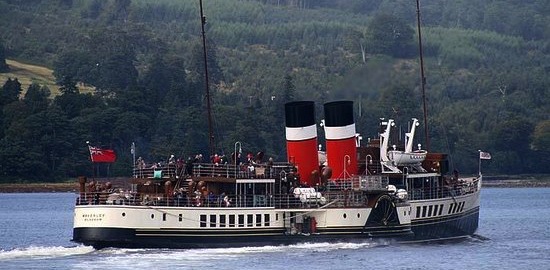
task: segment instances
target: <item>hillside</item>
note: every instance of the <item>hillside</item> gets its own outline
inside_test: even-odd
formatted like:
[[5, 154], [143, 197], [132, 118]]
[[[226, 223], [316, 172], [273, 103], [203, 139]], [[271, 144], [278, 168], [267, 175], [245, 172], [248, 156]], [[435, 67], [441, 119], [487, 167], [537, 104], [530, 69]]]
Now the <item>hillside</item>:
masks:
[[[202, 49], [197, 0], [59, 1], [32, 0], [23, 2], [0, 0], [0, 37], [8, 58], [52, 67], [49, 74], [16, 67], [20, 81], [58, 82], [62, 85], [49, 87], [52, 92], [62, 86], [66, 94], [56, 96], [50, 104], [42, 99], [44, 94], [38, 90], [27, 100], [16, 100], [10, 95], [18, 89], [9, 89], [2, 104], [0, 143], [0, 178], [21, 177], [52, 178], [91, 174], [84, 141], [115, 149], [120, 157], [110, 169], [116, 175], [128, 175], [131, 161], [129, 147], [134, 141], [138, 146], [138, 154], [149, 160], [161, 160], [173, 154], [183, 157], [208, 152]], [[216, 152], [228, 154], [233, 153], [236, 140], [242, 143], [247, 152], [261, 151], [280, 160], [285, 158], [283, 105], [291, 100], [311, 100], [317, 103], [317, 122], [322, 120], [322, 103], [341, 99], [354, 100], [357, 131], [365, 138], [377, 137], [379, 118], [394, 118], [398, 124], [396, 132], [403, 131], [412, 117], [422, 118], [415, 4], [407, 0], [225, 0], [205, 2], [209, 76], [214, 108]], [[487, 163], [486, 172], [499, 174], [550, 173], [550, 149], [550, 1], [435, 1], [422, 1], [421, 9], [428, 102], [430, 150], [449, 153], [449, 166], [465, 173], [476, 173], [478, 165], [478, 150], [492, 152], [493, 160]], [[77, 90], [87, 93], [78, 82], [94, 86], [93, 95], [78, 94]], [[417, 142], [425, 146], [425, 134], [418, 134]], [[21, 153], [27, 153], [32, 159], [23, 158]]]

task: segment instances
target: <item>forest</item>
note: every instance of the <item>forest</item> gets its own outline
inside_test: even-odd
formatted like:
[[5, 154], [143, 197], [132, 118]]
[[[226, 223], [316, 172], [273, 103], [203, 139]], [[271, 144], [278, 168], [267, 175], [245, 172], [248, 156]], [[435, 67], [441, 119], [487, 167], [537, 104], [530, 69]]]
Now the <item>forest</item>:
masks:
[[[10, 78], [0, 84], [0, 181], [58, 181], [95, 173], [87, 145], [115, 149], [117, 161], [108, 167], [111, 176], [131, 176], [133, 158], [131, 144], [135, 144], [135, 154], [150, 162], [164, 161], [173, 154], [180, 158], [209, 153], [209, 142], [199, 0], [0, 0], [0, 72], [9, 72], [6, 58], [52, 68], [57, 87], [53, 89], [36, 82], [24, 88], [18, 78]], [[378, 137], [380, 118], [394, 118], [402, 135], [412, 117], [423, 119], [416, 2], [409, 0], [204, 0], [208, 75], [213, 114], [214, 146], [216, 153], [230, 155], [239, 141], [246, 152], [262, 152], [278, 161], [286, 159], [284, 109], [286, 101], [315, 100], [317, 117], [321, 124], [323, 103], [338, 100], [354, 100], [356, 129], [364, 139]], [[490, 152], [493, 159], [483, 164], [486, 174], [550, 174], [550, 0], [519, 0], [457, 1], [420, 1], [430, 151], [449, 153], [450, 168], [468, 174], [477, 173], [479, 150]], [[417, 132], [416, 141], [426, 148], [424, 132]], [[323, 129], [319, 126], [319, 143], [323, 144]]]

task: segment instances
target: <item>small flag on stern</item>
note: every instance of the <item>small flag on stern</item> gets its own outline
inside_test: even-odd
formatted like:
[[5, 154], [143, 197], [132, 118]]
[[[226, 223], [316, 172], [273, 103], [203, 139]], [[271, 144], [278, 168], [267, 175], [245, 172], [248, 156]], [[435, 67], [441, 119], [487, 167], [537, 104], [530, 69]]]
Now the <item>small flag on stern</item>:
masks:
[[113, 149], [102, 149], [97, 147], [89, 146], [88, 144], [92, 162], [97, 163], [111, 163], [115, 162], [116, 158], [116, 155]]
[[480, 154], [479, 158], [481, 159], [490, 160], [491, 158], [491, 154], [488, 152], [483, 152], [481, 151], [479, 152]]

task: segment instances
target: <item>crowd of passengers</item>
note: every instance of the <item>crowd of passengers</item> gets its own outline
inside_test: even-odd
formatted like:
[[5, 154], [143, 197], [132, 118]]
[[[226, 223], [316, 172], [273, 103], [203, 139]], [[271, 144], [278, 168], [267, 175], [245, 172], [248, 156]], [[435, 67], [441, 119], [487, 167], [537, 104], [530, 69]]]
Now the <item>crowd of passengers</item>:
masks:
[[[136, 160], [135, 167], [140, 171], [150, 169], [155, 170], [167, 168], [169, 170], [174, 168], [177, 176], [187, 175], [192, 176], [193, 174], [193, 169], [195, 164], [205, 163], [205, 160], [202, 154], [198, 154], [193, 156], [189, 156], [185, 161], [183, 158], [176, 158], [172, 155], [165, 161], [162, 160], [148, 165], [141, 156]], [[274, 160], [271, 156], [266, 163], [263, 160], [264, 156], [264, 152], [259, 152], [255, 155], [250, 152], [243, 158], [241, 153], [233, 153], [231, 156], [231, 161], [225, 154], [215, 154], [210, 157], [210, 163], [215, 166], [236, 165], [240, 167], [241, 171], [249, 175], [253, 175], [255, 172], [256, 165], [260, 164], [268, 166], [273, 165]]]

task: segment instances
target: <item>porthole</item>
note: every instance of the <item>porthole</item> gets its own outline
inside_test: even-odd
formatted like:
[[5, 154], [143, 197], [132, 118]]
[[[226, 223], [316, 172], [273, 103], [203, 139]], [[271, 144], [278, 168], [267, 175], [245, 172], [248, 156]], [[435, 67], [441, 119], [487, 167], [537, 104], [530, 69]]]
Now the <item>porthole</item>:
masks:
[[357, 218], [360, 218], [360, 213], [357, 213]]
[[154, 214], [151, 214], [151, 219], [154, 219]]
[[344, 220], [345, 219], [347, 218], [347, 214], [345, 212], [343, 215]]
[[122, 216], [123, 217], [127, 216], [126, 215], [123, 211]]

